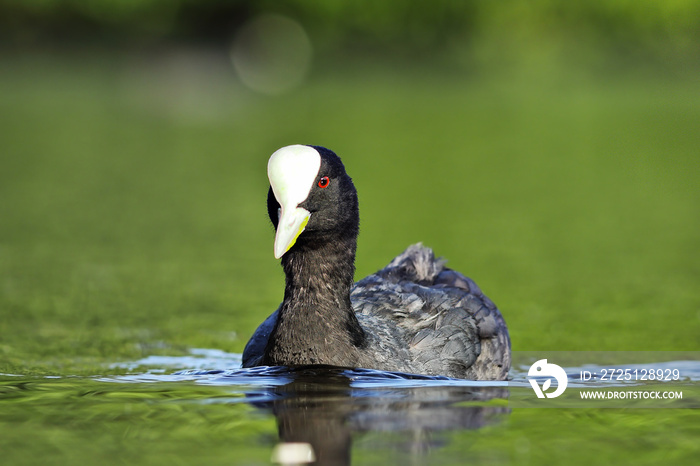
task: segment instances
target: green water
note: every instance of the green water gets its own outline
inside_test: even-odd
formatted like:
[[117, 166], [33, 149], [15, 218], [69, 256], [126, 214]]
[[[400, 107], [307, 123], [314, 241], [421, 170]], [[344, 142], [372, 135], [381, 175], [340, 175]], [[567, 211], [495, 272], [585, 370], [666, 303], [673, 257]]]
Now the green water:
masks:
[[[326, 145], [341, 156], [359, 191], [362, 215], [356, 276], [361, 277], [381, 267], [410, 243], [422, 241], [479, 284], [507, 318], [514, 350], [635, 350], [698, 351], [700, 328], [700, 231], [698, 150], [700, 143], [700, 84], [695, 76], [628, 70], [605, 76], [574, 70], [550, 70], [532, 74], [486, 74], [367, 65], [318, 67], [304, 87], [281, 97], [262, 97], [240, 87], [225, 60], [215, 56], [174, 53], [150, 58], [74, 56], [4, 57], [0, 75], [0, 371], [0, 408], [0, 449], [5, 464], [244, 464], [267, 463], [278, 433], [273, 416], [242, 402], [214, 403], [210, 401], [243, 396], [224, 386], [203, 386], [190, 381], [122, 384], [99, 379], [131, 372], [115, 363], [156, 355], [185, 356], [191, 348], [214, 348], [239, 354], [252, 331], [281, 300], [283, 277], [272, 255], [272, 231], [265, 210], [267, 156], [284, 144], [303, 143]], [[700, 420], [696, 410], [559, 410], [517, 409], [483, 429], [444, 431], [442, 444], [419, 458], [418, 463], [564, 462], [687, 463], [699, 454]], [[402, 433], [369, 431], [354, 437], [353, 456], [359, 464], [391, 464], [409, 456]]]

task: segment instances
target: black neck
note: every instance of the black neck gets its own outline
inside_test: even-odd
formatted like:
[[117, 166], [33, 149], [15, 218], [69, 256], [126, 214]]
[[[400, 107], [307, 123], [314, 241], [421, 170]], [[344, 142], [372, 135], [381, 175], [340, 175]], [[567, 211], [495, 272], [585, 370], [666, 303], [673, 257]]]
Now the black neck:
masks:
[[345, 359], [363, 345], [365, 336], [352, 308], [350, 300], [350, 290], [353, 284], [356, 243], [356, 232], [330, 239], [306, 236], [298, 240], [294, 247], [283, 256], [281, 261], [286, 277], [285, 294], [276, 325], [269, 339], [263, 362], [268, 365], [340, 364], [334, 363], [335, 354]]

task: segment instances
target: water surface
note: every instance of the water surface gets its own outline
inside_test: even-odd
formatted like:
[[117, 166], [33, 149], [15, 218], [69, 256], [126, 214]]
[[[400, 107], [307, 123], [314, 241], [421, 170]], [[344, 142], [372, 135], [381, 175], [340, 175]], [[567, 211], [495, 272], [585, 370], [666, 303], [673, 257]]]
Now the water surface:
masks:
[[[267, 464], [280, 444], [301, 442], [310, 445], [320, 464], [372, 464], [381, 462], [423, 464], [486, 462], [494, 459], [520, 462], [522, 458], [539, 457], [542, 452], [532, 451], [544, 432], [533, 433], [522, 422], [538, 418], [555, 428], [563, 413], [573, 427], [582, 421], [593, 432], [602, 419], [637, 423], [636, 430], [650, 428], [649, 421], [661, 417], [676, 421], [676, 442], [687, 443], [674, 453], [681, 456], [693, 453], [688, 435], [697, 429], [696, 409], [532, 409], [512, 407], [508, 398], [526, 393], [532, 398], [526, 365], [514, 367], [508, 382], [471, 381], [369, 370], [326, 367], [289, 368], [277, 367], [240, 368], [240, 355], [216, 350], [196, 349], [186, 356], [151, 356], [136, 361], [115, 363], [110, 370], [125, 369], [125, 375], [82, 377], [32, 377], [4, 374], [0, 378], [0, 422], [13, 422], [18, 428], [9, 437], [26, 448], [24, 457], [16, 447], [10, 450], [14, 464], [30, 464], [33, 455], [54, 457], [58, 463], [101, 461], [112, 465], [127, 461], [192, 464], [204, 461], [216, 464]], [[667, 361], [663, 367], [682, 367], [686, 388], [696, 387], [700, 379], [699, 361]], [[611, 428], [607, 434], [610, 442], [629, 442], [637, 432]], [[571, 386], [577, 386], [580, 370], [602, 370], [602, 366], [565, 367]], [[579, 430], [558, 429], [557, 442], [574, 442]], [[700, 407], [700, 392], [687, 390], [687, 406]], [[221, 450], [220, 442], [226, 438], [231, 451]], [[579, 459], [592, 458], [591, 451]], [[42, 425], [41, 433], [31, 427]]]

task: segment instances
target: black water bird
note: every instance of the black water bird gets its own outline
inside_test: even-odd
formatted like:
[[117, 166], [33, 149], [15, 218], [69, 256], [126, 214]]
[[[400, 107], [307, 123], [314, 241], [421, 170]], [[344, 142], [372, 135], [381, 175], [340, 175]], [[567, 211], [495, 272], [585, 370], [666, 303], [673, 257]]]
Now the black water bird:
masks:
[[355, 254], [359, 227], [359, 214], [357, 192], [339, 157], [328, 149], [317, 146], [292, 145], [275, 151], [268, 163], [269, 188], [267, 203], [269, 216], [276, 229], [274, 256], [280, 258], [286, 277], [284, 299], [279, 308], [260, 325], [246, 346], [243, 355], [243, 367], [268, 366], [328, 365], [484, 380], [504, 380], [511, 365], [510, 341], [505, 321], [493, 302], [486, 297], [472, 280], [444, 266], [444, 261], [435, 258], [432, 250], [419, 244], [410, 246], [384, 268], [358, 282], [353, 284]]

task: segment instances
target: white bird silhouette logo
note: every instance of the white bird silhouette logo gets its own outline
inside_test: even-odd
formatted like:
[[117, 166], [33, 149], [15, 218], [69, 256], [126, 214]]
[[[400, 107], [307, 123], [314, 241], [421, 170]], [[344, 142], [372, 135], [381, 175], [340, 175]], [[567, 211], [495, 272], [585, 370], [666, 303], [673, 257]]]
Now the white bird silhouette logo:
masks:
[[528, 372], [528, 377], [552, 377], [557, 380], [557, 389], [551, 393], [543, 393], [550, 388], [552, 379], [548, 378], [543, 384], [541, 389], [536, 379], [528, 379], [538, 398], [552, 398], [560, 396], [565, 390], [568, 383], [568, 379], [564, 370], [559, 365], [548, 363], [546, 359], [542, 359], [535, 362], [530, 368]]

